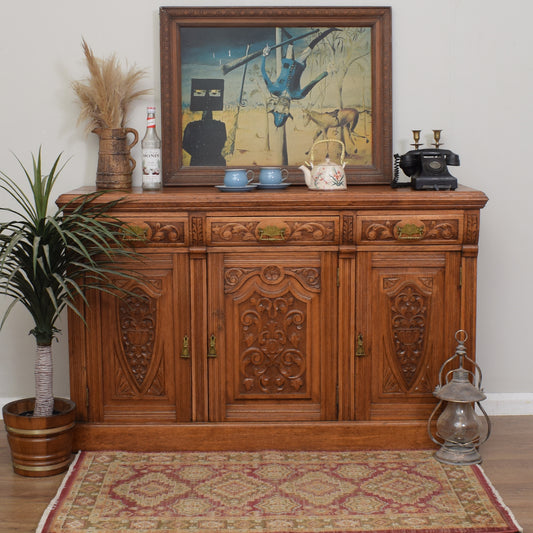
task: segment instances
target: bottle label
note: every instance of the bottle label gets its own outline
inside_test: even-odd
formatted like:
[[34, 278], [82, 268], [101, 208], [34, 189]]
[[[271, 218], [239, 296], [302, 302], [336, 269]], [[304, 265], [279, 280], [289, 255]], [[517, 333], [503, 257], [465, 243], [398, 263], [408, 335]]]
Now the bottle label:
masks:
[[161, 180], [160, 176], [155, 176], [143, 175], [142, 185], [143, 189], [159, 189], [161, 186]]
[[143, 176], [159, 176], [161, 168], [161, 150], [157, 148], [145, 148], [142, 150], [143, 166]]
[[147, 128], [155, 128], [156, 126], [156, 122], [155, 117], [148, 117], [147, 120]]

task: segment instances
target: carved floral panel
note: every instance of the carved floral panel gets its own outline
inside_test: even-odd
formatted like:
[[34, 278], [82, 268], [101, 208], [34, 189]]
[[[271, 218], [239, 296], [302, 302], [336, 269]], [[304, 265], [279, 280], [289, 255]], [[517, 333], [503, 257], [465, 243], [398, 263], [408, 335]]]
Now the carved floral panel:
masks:
[[385, 278], [382, 283], [388, 300], [390, 327], [392, 338], [392, 357], [384, 369], [384, 392], [390, 393], [410, 391], [427, 392], [429, 387], [425, 374], [427, 354], [426, 350], [429, 331], [429, 311], [431, 307], [432, 287], [432, 278], [420, 278], [416, 280], [402, 281], [398, 278]]
[[141, 395], [158, 397], [165, 395], [165, 372], [164, 363], [160, 355], [156, 351], [156, 335], [158, 315], [158, 293], [136, 288], [132, 291], [141, 297], [132, 295], [121, 298], [118, 304], [118, 321], [120, 337], [120, 345], [117, 355], [115, 396], [122, 397], [128, 397]]
[[308, 345], [309, 312], [313, 299], [320, 288], [320, 269], [315, 267], [280, 267], [275, 264], [262, 267], [248, 268], [228, 268], [225, 272], [225, 293], [231, 295], [234, 307], [233, 311], [238, 319], [238, 395], [243, 396], [249, 395], [264, 397], [296, 396], [309, 395], [309, 354], [312, 349]]

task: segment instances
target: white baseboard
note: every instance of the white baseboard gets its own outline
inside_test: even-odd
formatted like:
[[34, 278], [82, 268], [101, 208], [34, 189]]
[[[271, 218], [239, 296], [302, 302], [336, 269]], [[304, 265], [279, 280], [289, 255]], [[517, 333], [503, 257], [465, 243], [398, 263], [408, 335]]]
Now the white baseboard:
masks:
[[505, 415], [533, 415], [533, 393], [486, 393], [487, 399], [482, 402], [482, 404], [488, 415], [492, 416]]
[[1, 410], [3, 407], [4, 405], [21, 398], [18, 398], [0, 397], [0, 420], [3, 420], [3, 416]]
[[[533, 415], [533, 393], [486, 393], [487, 399], [481, 403], [489, 416], [508, 415]], [[19, 398], [6, 398], [0, 397], [0, 407]]]
[[[6, 404], [19, 399], [22, 397], [14, 398], [16, 397], [11, 398], [7, 397], [0, 397], [0, 409]], [[1, 417], [1, 412], [0, 415]]]

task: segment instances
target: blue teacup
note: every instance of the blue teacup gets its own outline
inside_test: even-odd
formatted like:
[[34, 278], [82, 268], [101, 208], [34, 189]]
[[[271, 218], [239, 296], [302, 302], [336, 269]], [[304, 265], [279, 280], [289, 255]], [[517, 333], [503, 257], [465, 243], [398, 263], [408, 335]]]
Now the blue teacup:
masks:
[[282, 183], [288, 177], [289, 173], [287, 169], [282, 169], [278, 167], [264, 167], [260, 169], [259, 176], [259, 180], [260, 184], [267, 185], [277, 185]]
[[251, 183], [254, 177], [254, 173], [253, 170], [239, 169], [225, 169], [224, 185], [227, 187], [233, 187], [237, 188], [242, 187], [246, 187], [250, 183]]

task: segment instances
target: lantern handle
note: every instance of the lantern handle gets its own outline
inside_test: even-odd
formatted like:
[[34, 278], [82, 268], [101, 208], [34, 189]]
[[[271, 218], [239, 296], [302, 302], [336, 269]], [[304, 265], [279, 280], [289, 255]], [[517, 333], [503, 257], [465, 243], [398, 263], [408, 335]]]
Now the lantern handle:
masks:
[[[445, 383], [448, 384], [450, 381], [450, 376], [451, 374], [453, 379], [453, 373], [458, 369], [452, 369], [447, 372], [444, 379], [445, 379]], [[475, 373], [467, 369], [461, 368], [472, 377], [474, 382], [473, 384], [478, 388], [476, 384], [477, 376]]]
[[443, 402], [443, 400], [440, 400], [432, 412], [428, 420], [427, 429], [429, 438], [436, 444], [440, 446], [444, 443], [437, 440], [434, 436], [432, 430], [432, 422], [435, 415]]
[[[474, 384], [478, 389], [481, 389], [482, 379], [482, 372], [480, 366], [472, 359], [467, 354], [465, 344], [469, 337], [466, 331], [461, 329], [455, 332], [455, 338], [458, 343], [455, 353], [442, 364], [439, 371], [439, 387], [443, 387], [443, 384], [448, 383], [448, 377], [451, 371], [448, 371], [443, 377], [443, 374], [446, 368], [454, 359], [459, 358], [459, 367], [464, 369], [464, 361], [468, 361], [474, 368], [474, 372], [468, 371], [471, 376], [472, 376]], [[445, 383], [442, 382], [444, 378]]]
[[492, 428], [492, 426], [490, 418], [483, 407], [480, 402], [476, 402], [476, 404], [482, 412], [484, 416], [487, 425], [487, 429], [485, 437], [483, 440], [479, 442], [478, 446], [479, 446], [487, 441], [490, 436]]
[[[468, 339], [468, 333], [464, 330], [460, 329], [462, 330], [458, 330], [455, 334], [455, 338], [457, 341], [459, 343], [464, 345], [464, 344]], [[462, 340], [459, 338], [462, 337]]]

